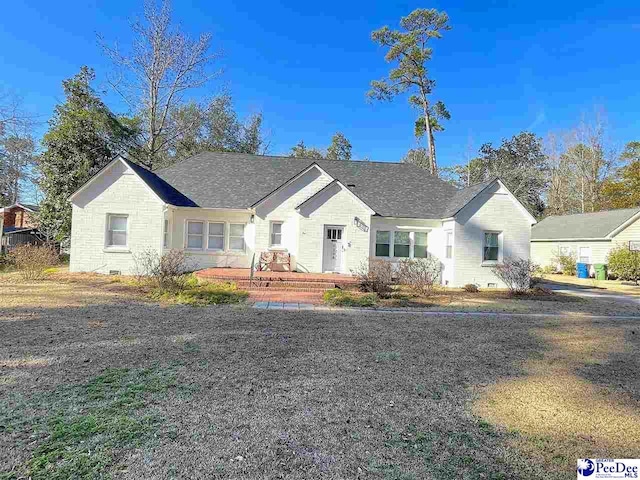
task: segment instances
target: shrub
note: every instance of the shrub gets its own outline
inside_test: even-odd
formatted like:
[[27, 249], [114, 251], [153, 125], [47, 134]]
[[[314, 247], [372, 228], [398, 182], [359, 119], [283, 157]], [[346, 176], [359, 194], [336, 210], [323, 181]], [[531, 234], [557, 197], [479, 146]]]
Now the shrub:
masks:
[[632, 251], [627, 246], [619, 246], [610, 251], [607, 258], [608, 268], [609, 272], [621, 280], [638, 282], [640, 279], [640, 252]]
[[465, 292], [473, 293], [477, 293], [479, 290], [478, 286], [475, 284], [465, 284], [463, 288]]
[[533, 275], [538, 267], [528, 259], [514, 258], [505, 258], [503, 262], [492, 267], [492, 272], [505, 283], [511, 292], [516, 293], [520, 293], [525, 292], [531, 288]]
[[563, 274], [568, 275], [575, 276], [577, 271], [577, 257], [575, 252], [571, 251], [567, 252], [563, 251], [559, 248], [554, 252], [552, 259], [560, 268]]
[[141, 282], [145, 280], [149, 281], [153, 286], [163, 289], [176, 291], [185, 288], [188, 278], [189, 264], [188, 259], [183, 251], [179, 250], [171, 250], [161, 255], [160, 256], [156, 250], [148, 249], [133, 255], [134, 265], [134, 269], [137, 279]]
[[434, 285], [440, 281], [441, 267], [440, 261], [432, 257], [420, 259], [404, 259], [399, 263], [398, 276], [401, 284], [409, 286], [414, 292], [423, 295], [429, 295], [433, 289]]
[[160, 288], [156, 288], [151, 294], [152, 298], [186, 305], [199, 306], [226, 304], [234, 304], [242, 302], [247, 298], [248, 292], [242, 290], [238, 290], [236, 284], [231, 282], [209, 283], [197, 284], [193, 285], [193, 281], [189, 278], [182, 289], [177, 291]]
[[325, 302], [330, 305], [341, 306], [348, 306], [371, 307], [375, 306], [377, 301], [377, 297], [374, 293], [364, 294], [355, 294], [351, 292], [335, 288], [326, 291], [323, 296]]
[[17, 269], [24, 280], [34, 280], [44, 278], [46, 269], [57, 264], [59, 259], [56, 251], [48, 246], [42, 245], [41, 246], [26, 244], [17, 247], [12, 250], [9, 255], [10, 261]]
[[0, 253], [0, 271], [2, 271], [6, 270], [13, 265], [10, 257], [6, 254], [2, 253]]
[[357, 269], [351, 272], [359, 279], [361, 291], [375, 293], [381, 296], [385, 296], [389, 294], [393, 280], [393, 268], [390, 262], [383, 260], [374, 259], [369, 261], [363, 261]]
[[551, 264], [546, 266], [539, 268], [537, 273], [544, 275], [546, 275], [553, 274], [557, 272], [557, 268], [556, 265]]

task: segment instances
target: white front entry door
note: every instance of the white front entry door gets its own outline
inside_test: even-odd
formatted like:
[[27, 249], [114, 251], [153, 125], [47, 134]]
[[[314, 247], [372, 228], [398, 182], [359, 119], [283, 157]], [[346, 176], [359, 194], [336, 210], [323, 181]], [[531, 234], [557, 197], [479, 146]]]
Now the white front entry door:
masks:
[[323, 262], [323, 271], [328, 272], [342, 272], [343, 243], [343, 227], [327, 226], [326, 225], [324, 235]]

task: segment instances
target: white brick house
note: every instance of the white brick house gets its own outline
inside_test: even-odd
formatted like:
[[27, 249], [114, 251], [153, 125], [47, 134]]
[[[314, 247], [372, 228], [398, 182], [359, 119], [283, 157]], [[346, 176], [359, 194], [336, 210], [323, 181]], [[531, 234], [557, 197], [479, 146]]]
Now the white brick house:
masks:
[[72, 196], [71, 271], [120, 272], [124, 274], [133, 272], [135, 253], [149, 248], [161, 253], [170, 249], [184, 249], [192, 259], [196, 268], [217, 267], [248, 267], [264, 251], [281, 251], [290, 254], [292, 269], [304, 272], [332, 272], [349, 273], [363, 263], [375, 258], [396, 262], [404, 258], [436, 257], [442, 263], [442, 282], [452, 286], [474, 283], [484, 287], [501, 284], [489, 267], [509, 256], [529, 258], [530, 232], [535, 220], [498, 178], [460, 190], [413, 165], [393, 163], [316, 160], [223, 153], [204, 153], [154, 173], [122, 157], [114, 160]]

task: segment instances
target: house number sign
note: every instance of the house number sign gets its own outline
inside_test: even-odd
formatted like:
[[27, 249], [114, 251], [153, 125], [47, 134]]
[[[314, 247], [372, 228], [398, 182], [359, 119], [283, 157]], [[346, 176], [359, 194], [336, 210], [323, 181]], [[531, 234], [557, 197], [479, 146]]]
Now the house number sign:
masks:
[[369, 226], [367, 225], [360, 219], [356, 216], [354, 219], [354, 225], [358, 228], [364, 232], [368, 232], [369, 230]]

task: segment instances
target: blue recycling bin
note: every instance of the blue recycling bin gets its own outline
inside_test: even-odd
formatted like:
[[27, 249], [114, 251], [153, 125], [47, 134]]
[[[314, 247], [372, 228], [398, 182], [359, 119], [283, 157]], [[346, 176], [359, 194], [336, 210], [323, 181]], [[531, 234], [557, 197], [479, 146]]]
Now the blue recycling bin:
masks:
[[577, 277], [580, 278], [589, 278], [589, 265], [585, 263], [577, 263]]

